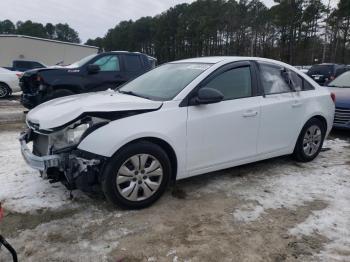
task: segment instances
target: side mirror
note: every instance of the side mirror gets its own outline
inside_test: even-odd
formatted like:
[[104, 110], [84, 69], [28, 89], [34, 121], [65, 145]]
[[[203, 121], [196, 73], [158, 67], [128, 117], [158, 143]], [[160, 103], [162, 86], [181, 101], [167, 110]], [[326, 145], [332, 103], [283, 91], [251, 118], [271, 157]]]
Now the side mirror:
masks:
[[217, 103], [223, 101], [224, 97], [224, 95], [219, 91], [215, 89], [211, 88], [203, 87], [204, 88], [200, 88], [197, 94], [194, 98], [195, 105], [196, 104], [208, 104]]
[[100, 70], [100, 66], [95, 64], [90, 64], [87, 66], [87, 70], [89, 74], [95, 74], [99, 72]]

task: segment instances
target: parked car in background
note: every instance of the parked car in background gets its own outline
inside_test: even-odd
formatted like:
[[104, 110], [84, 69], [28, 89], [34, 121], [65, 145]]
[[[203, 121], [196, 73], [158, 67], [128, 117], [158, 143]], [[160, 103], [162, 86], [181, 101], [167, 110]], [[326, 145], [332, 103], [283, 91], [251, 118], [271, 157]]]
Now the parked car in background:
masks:
[[12, 93], [21, 91], [20, 90], [19, 83], [19, 79], [23, 73], [19, 72], [15, 72], [4, 68], [0, 68], [0, 98], [4, 98], [10, 96]]
[[323, 64], [314, 65], [308, 70], [307, 75], [308, 75], [315, 80], [318, 84], [323, 85], [327, 84], [328, 82], [333, 80], [340, 75], [345, 72], [349, 70], [350, 70], [350, 68], [346, 65], [333, 64], [329, 63], [325, 63]]
[[[38, 106], [29, 112], [26, 121], [29, 129], [20, 136], [22, 154], [29, 165], [41, 171], [50, 179], [63, 182], [71, 188], [76, 187], [86, 189], [92, 186], [100, 185], [108, 200], [115, 204], [128, 208], [142, 208], [152, 204], [163, 194], [169, 182], [201, 174], [278, 156], [293, 154], [298, 161], [311, 161], [319, 154], [324, 140], [332, 128], [334, 113], [334, 102], [328, 89], [320, 86], [291, 66], [274, 60], [244, 57], [207, 57], [179, 61], [166, 64], [142, 75], [114, 91], [83, 94], [57, 99]], [[26, 145], [33, 140], [33, 151]]]
[[307, 66], [309, 65], [305, 66], [295, 66], [295, 68], [296, 68], [300, 71], [306, 74], [311, 67], [312, 66]]
[[76, 94], [106, 90], [110, 88], [113, 89], [142, 74], [152, 69], [155, 64], [147, 55], [141, 53], [123, 52], [106, 52], [108, 53], [95, 54], [84, 58], [77, 62], [65, 67], [38, 69], [25, 72], [23, 76], [20, 80], [20, 85], [23, 92], [21, 102], [27, 108], [32, 108], [39, 104], [55, 98]]
[[336, 97], [336, 107], [334, 123], [334, 127], [339, 128], [343, 128], [350, 129], [350, 71], [344, 73], [328, 84], [330, 91], [334, 93]]
[[23, 72], [34, 69], [41, 68], [46, 68], [47, 66], [41, 63], [36, 61], [24, 60], [14, 60], [13, 63], [12, 67], [3, 67], [5, 68], [12, 71], [16, 71]]

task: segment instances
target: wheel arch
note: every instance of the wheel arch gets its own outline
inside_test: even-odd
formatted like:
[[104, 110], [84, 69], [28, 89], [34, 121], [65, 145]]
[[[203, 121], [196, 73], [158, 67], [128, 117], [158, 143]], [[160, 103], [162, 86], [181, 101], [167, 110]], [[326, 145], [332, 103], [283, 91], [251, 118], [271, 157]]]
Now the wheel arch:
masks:
[[323, 125], [325, 129], [326, 134], [327, 134], [328, 126], [327, 119], [323, 116], [319, 114], [316, 114], [316, 115], [309, 117], [301, 127], [298, 134], [296, 139], [294, 143], [293, 151], [294, 151], [298, 141], [299, 137], [305, 126], [310, 120], [315, 119], [320, 120]]
[[121, 147], [119, 148], [115, 154], [122, 149], [128, 145], [143, 141], [149, 142], [157, 145], [161, 147], [167, 154], [169, 158], [171, 165], [172, 171], [171, 178], [171, 182], [175, 182], [176, 181], [178, 166], [178, 160], [175, 151], [171, 145], [167, 142], [161, 138], [148, 136], [149, 137], [144, 137], [135, 139], [125, 144]]
[[325, 117], [321, 115], [316, 115], [312, 117], [304, 124], [304, 125], [309, 121], [312, 119], [318, 119], [323, 125], [325, 129], [325, 133], [326, 131], [327, 133], [328, 127], [327, 121]]

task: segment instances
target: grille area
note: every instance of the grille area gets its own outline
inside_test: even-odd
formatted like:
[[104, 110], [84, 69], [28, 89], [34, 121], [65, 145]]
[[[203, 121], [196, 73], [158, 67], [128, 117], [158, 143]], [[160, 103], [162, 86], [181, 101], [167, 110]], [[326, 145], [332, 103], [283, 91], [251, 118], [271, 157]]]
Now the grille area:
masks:
[[343, 125], [350, 124], [350, 108], [336, 108], [335, 113], [334, 123], [337, 124]]

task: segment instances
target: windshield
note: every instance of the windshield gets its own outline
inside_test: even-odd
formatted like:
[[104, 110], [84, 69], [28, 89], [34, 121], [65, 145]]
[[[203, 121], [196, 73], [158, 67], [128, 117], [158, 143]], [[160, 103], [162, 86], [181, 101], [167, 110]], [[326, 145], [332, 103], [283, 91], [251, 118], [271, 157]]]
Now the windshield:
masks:
[[128, 83], [117, 91], [121, 93], [126, 93], [137, 96], [144, 97], [149, 99], [162, 101], [171, 100], [199, 75], [211, 66], [211, 64], [195, 63], [169, 63], [152, 70], [145, 74]]
[[350, 88], [350, 71], [342, 74], [334, 80], [329, 83], [328, 86], [333, 87], [346, 88]]
[[73, 63], [71, 65], [65, 66], [68, 68], [78, 68], [82, 66], [96, 56], [98, 54], [93, 54], [91, 55], [90, 55], [78, 61]]

